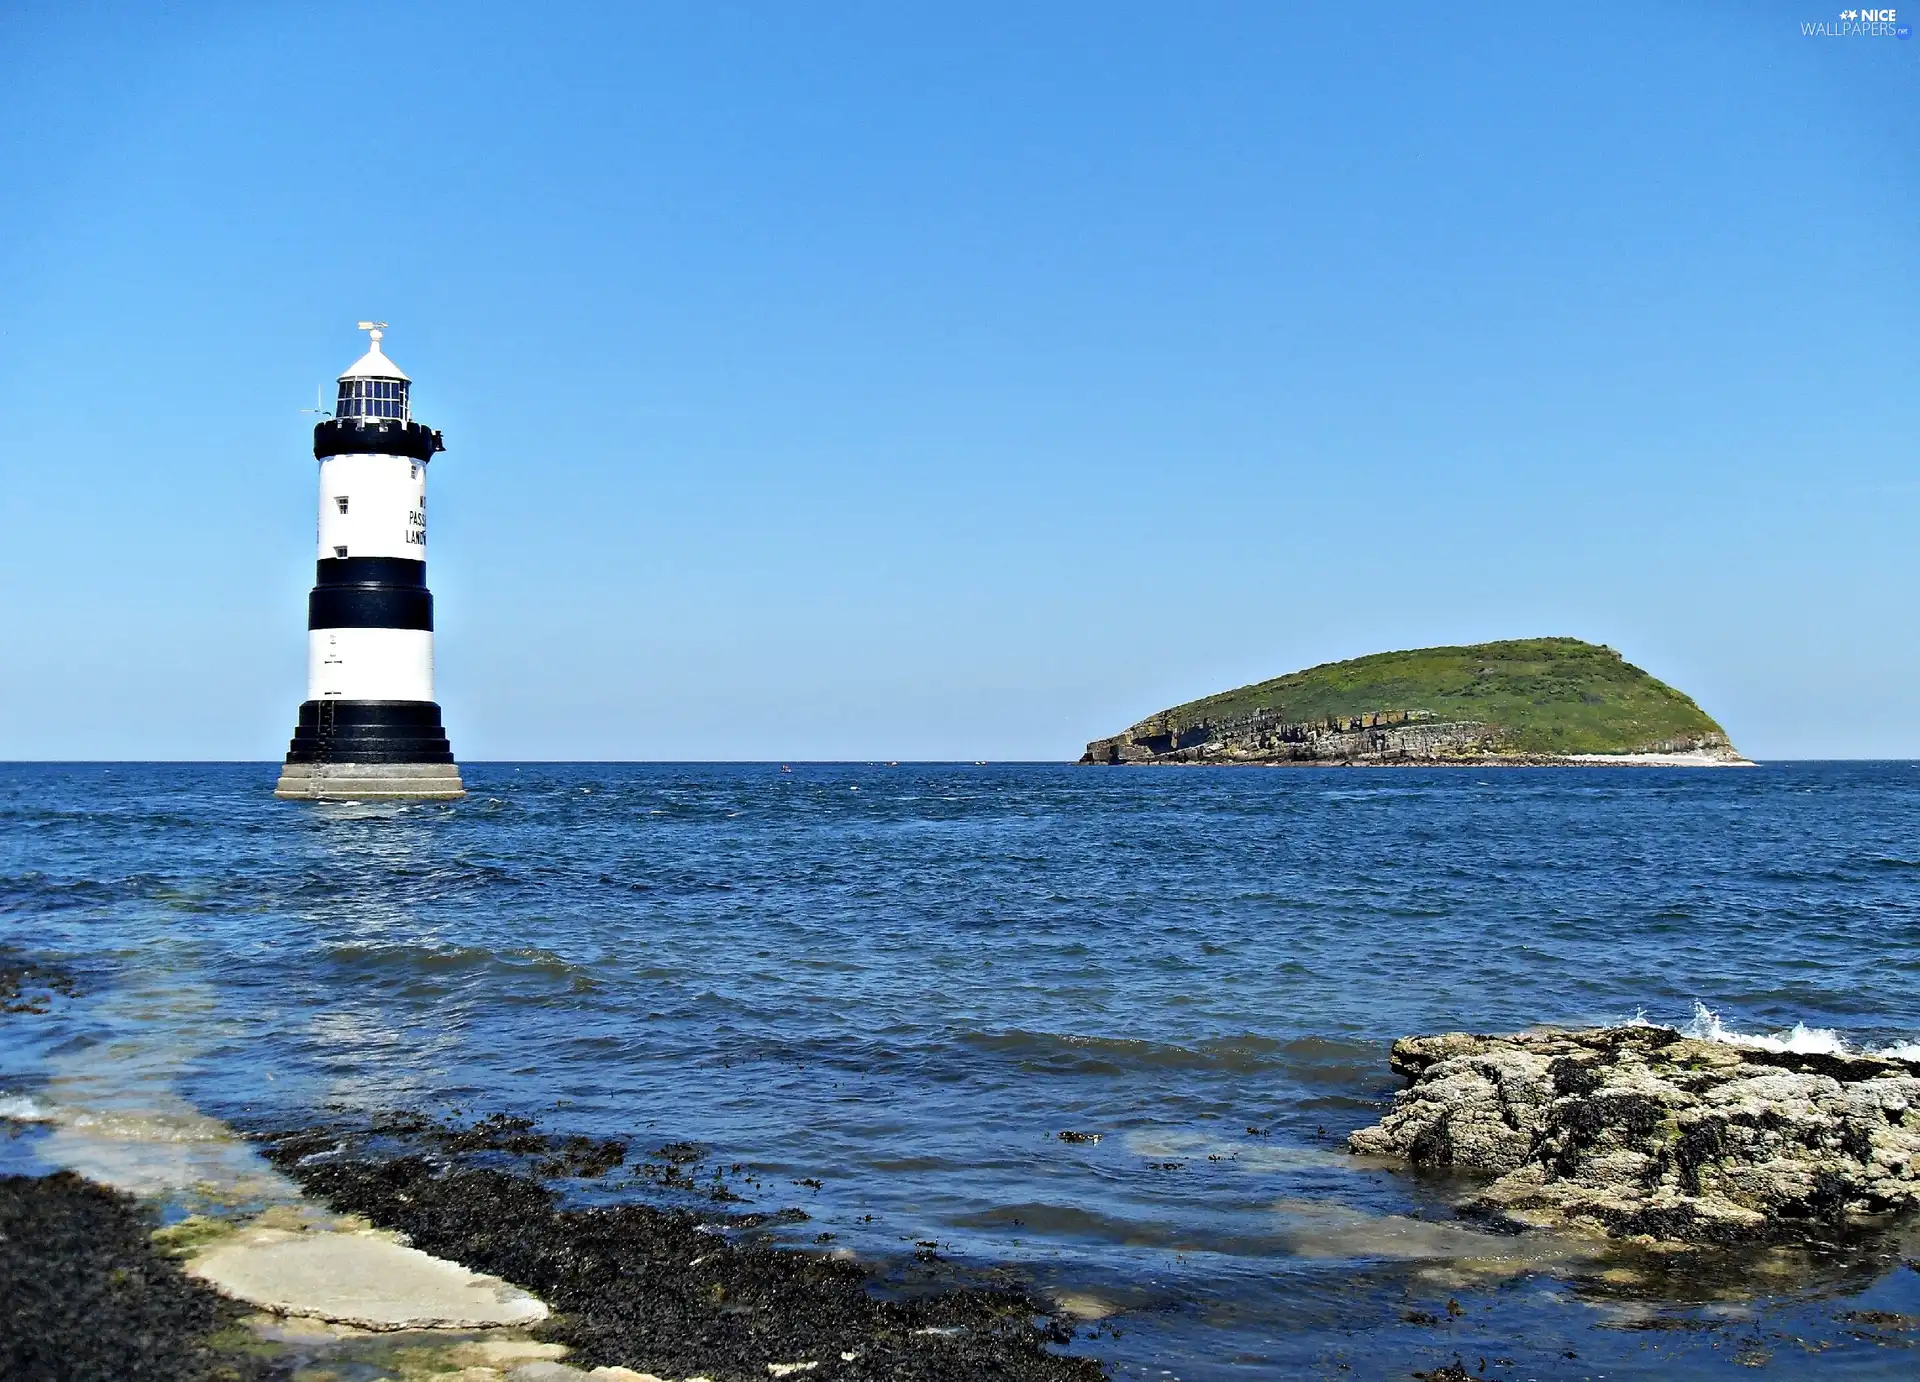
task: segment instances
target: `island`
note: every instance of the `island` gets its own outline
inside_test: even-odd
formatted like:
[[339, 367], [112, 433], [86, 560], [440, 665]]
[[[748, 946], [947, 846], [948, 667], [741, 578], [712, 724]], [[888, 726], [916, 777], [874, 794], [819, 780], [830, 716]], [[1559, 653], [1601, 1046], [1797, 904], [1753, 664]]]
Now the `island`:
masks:
[[1747, 766], [1720, 726], [1688, 696], [1628, 662], [1614, 649], [1573, 638], [1547, 637], [1381, 653], [1317, 666], [1159, 711], [1117, 735], [1089, 742], [1081, 764], [1171, 764], [1477, 766], [1512, 765]]

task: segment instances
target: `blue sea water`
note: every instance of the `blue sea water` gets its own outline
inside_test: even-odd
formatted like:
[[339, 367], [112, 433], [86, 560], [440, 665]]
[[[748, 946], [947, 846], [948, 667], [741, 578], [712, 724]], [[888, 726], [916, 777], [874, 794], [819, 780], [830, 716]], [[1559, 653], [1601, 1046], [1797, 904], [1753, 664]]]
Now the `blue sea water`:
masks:
[[1774, 1253], [1676, 1280], [1454, 1222], [1448, 1184], [1352, 1160], [1341, 1143], [1392, 1097], [1387, 1045], [1405, 1032], [1649, 1020], [1686, 1024], [1704, 1002], [1732, 1029], [1762, 1034], [1804, 1024], [1866, 1049], [1920, 1040], [1920, 764], [1847, 762], [1720, 770], [1133, 770], [1044, 765], [468, 765], [466, 802], [407, 806], [279, 803], [271, 765], [0, 765], [0, 942], [73, 965], [85, 992], [45, 1013], [0, 1017], [0, 1111], [107, 1070], [239, 1127], [292, 1126], [338, 1110], [537, 1114], [556, 1129], [702, 1143], [732, 1189], [762, 1209], [799, 1204], [812, 1218], [793, 1233], [884, 1260], [930, 1241], [949, 1259], [1016, 1265], [1044, 1288], [1119, 1308], [1075, 1344], [1126, 1377], [1402, 1376], [1454, 1360], [1503, 1378], [1749, 1374], [1906, 1378], [1920, 1370], [1920, 1243], [1910, 1232], [1848, 1256]]

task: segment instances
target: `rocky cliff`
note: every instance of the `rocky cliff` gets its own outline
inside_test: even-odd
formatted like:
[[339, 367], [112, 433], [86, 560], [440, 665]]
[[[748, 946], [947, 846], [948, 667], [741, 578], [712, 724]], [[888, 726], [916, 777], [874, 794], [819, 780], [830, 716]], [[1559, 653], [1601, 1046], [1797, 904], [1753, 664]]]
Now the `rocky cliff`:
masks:
[[1535, 639], [1381, 654], [1317, 667], [1164, 710], [1114, 736], [1089, 742], [1082, 763], [1418, 764], [1559, 763], [1594, 761], [1742, 762], [1722, 729], [1688, 697], [1623, 660], [1614, 650], [1572, 639]]

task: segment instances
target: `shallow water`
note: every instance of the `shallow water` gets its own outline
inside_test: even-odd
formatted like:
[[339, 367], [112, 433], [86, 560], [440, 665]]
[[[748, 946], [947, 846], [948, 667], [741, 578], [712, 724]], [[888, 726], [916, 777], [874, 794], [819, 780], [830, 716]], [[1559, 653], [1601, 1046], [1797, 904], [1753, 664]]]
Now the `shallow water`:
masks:
[[1704, 1001], [1726, 1031], [1882, 1048], [1920, 1038], [1920, 764], [1790, 764], [1749, 770], [1090, 770], [1063, 766], [469, 765], [467, 802], [403, 807], [277, 803], [268, 765], [0, 765], [0, 941], [70, 963], [86, 991], [43, 1014], [0, 1016], [0, 1095], [61, 1112], [55, 1135], [0, 1144], [12, 1160], [98, 1157], [100, 1115], [283, 1126], [327, 1109], [536, 1113], [559, 1130], [700, 1141], [732, 1190], [766, 1209], [798, 1203], [838, 1247], [1021, 1263], [1049, 1288], [1121, 1308], [1078, 1345], [1129, 1377], [1377, 1376], [1486, 1356], [1489, 1377], [1667, 1376], [1676, 1368], [1904, 1378], [1919, 1364], [1920, 1281], [1901, 1239], [1842, 1259], [1773, 1254], [1674, 1282], [1574, 1246], [1487, 1234], [1448, 1215], [1448, 1186], [1349, 1159], [1340, 1141], [1392, 1095], [1385, 1047], [1403, 1032], [1648, 1019], [1685, 1024]]

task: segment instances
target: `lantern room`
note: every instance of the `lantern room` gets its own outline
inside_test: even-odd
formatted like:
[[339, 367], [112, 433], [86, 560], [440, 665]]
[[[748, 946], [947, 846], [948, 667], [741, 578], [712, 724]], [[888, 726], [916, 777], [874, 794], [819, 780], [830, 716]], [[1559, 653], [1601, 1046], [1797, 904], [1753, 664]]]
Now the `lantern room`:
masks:
[[381, 350], [384, 323], [362, 322], [359, 327], [370, 332], [370, 349], [338, 378], [338, 391], [334, 417], [341, 418], [410, 421], [409, 397], [410, 379]]

